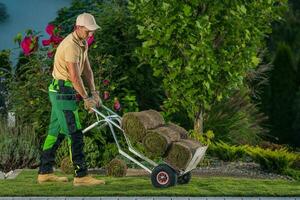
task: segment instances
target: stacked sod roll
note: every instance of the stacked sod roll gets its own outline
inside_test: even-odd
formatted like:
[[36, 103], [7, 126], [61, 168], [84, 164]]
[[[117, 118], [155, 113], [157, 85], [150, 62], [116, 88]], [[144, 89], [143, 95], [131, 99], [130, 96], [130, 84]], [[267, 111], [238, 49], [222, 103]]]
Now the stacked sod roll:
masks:
[[125, 114], [122, 119], [122, 127], [130, 140], [135, 143], [141, 143], [148, 154], [153, 156], [162, 158], [166, 162], [175, 169], [180, 170], [184, 170], [187, 166], [190, 161], [198, 148], [202, 146], [199, 142], [188, 138], [188, 132], [183, 128], [173, 123], [165, 123], [164, 119], [158, 111], [152, 110], [145, 110], [147, 111], [135, 112], [130, 112]]

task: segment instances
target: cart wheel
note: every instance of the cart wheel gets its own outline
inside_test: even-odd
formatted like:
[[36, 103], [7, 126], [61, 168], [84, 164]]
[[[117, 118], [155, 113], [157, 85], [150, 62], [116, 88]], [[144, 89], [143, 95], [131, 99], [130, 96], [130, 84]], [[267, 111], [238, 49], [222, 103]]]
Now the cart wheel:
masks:
[[165, 188], [176, 185], [177, 181], [177, 174], [172, 168], [165, 164], [160, 164], [153, 169], [151, 176], [151, 181], [153, 186], [159, 188]]
[[191, 178], [191, 172], [189, 172], [183, 175], [178, 177], [178, 182], [177, 180], [178, 184], [186, 184], [190, 182]]

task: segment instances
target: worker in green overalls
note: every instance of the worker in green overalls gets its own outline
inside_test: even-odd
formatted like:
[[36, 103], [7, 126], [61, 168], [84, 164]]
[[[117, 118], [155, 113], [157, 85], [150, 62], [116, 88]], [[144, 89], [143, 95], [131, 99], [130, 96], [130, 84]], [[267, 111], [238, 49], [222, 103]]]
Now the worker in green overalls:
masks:
[[[82, 128], [80, 124], [78, 113], [78, 95], [83, 99], [85, 108], [90, 111], [92, 108], [100, 105], [101, 100], [98, 93], [95, 88], [93, 73], [88, 58], [88, 51], [87, 38], [93, 35], [96, 30], [100, 28], [91, 14], [83, 13], [78, 16], [76, 20], [76, 29], [71, 33], [58, 45], [54, 59], [54, 66], [52, 74], [53, 78], [52, 82], [49, 87], [49, 96], [52, 107], [51, 114], [51, 119], [47, 135], [42, 152], [38, 178], [38, 183], [54, 181], [59, 182], [68, 182], [67, 177], [60, 177], [53, 174], [53, 165], [55, 161], [55, 153], [64, 138], [68, 139], [70, 146], [71, 157], [75, 171], [75, 175], [73, 183], [74, 186], [84, 186], [105, 184], [104, 180], [99, 180], [87, 175], [87, 168], [83, 148], [84, 146]], [[87, 84], [89, 91], [86, 91], [82, 78]]]

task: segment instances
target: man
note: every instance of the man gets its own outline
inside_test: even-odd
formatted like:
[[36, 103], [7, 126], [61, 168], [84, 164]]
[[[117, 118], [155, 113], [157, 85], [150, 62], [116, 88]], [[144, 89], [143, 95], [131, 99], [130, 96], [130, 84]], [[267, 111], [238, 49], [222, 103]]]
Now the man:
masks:
[[[75, 186], [87, 185], [85, 186], [104, 184], [104, 180], [98, 180], [87, 175], [87, 170], [83, 148], [83, 135], [78, 114], [78, 102], [76, 97], [80, 95], [84, 101], [85, 108], [91, 112], [93, 107], [100, 104], [101, 100], [95, 88], [93, 73], [88, 58], [88, 46], [86, 41], [88, 37], [92, 36], [99, 27], [91, 14], [83, 13], [78, 16], [76, 20], [76, 29], [64, 39], [58, 46], [54, 59], [54, 66], [52, 74], [53, 80], [49, 87], [49, 96], [52, 107], [51, 116], [51, 120], [41, 156], [41, 161], [38, 178], [39, 183], [54, 181], [59, 182], [68, 182], [67, 177], [60, 177], [53, 174], [53, 165], [55, 162], [55, 153], [63, 139], [66, 137], [71, 148], [70, 152], [75, 172], [73, 184]], [[90, 93], [92, 97], [89, 96], [84, 86], [82, 77], [87, 84]]]

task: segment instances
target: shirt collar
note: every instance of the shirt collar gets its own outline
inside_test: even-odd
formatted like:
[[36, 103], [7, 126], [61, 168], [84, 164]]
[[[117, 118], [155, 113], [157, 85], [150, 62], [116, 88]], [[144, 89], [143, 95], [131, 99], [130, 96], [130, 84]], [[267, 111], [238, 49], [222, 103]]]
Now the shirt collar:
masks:
[[77, 34], [75, 30], [73, 33], [72, 32], [74, 42], [75, 42], [82, 47], [85, 47], [86, 45], [85, 46], [86, 42], [84, 39], [80, 39]]

